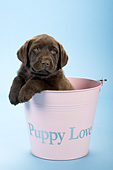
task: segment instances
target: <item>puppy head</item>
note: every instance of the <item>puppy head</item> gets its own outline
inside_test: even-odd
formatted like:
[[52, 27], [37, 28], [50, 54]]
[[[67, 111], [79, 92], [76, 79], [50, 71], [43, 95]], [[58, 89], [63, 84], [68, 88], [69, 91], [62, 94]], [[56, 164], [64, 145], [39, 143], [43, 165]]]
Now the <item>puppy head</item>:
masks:
[[52, 37], [45, 34], [44, 34], [33, 37], [32, 39], [26, 41], [24, 45], [18, 50], [17, 55], [20, 61], [22, 61], [24, 65], [28, 67], [32, 74], [38, 75], [46, 77], [46, 76], [50, 76], [57, 71], [67, 64], [68, 58], [66, 52], [61, 44]]

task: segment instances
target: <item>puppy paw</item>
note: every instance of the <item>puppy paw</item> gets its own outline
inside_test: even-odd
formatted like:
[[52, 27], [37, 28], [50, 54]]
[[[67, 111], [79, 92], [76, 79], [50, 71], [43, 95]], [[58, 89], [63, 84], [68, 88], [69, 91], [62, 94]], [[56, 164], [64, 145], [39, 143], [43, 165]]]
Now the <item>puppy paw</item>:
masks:
[[16, 105], [19, 103], [18, 97], [18, 93], [10, 91], [9, 95], [9, 99], [11, 104]]
[[33, 90], [29, 89], [29, 90], [22, 88], [20, 91], [18, 98], [19, 102], [21, 103], [29, 101], [35, 93]]

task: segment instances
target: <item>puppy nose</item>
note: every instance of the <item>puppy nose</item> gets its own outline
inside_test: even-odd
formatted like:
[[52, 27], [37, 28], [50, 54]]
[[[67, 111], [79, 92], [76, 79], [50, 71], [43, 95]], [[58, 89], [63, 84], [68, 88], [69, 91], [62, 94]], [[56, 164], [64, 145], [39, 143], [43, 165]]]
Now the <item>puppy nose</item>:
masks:
[[45, 68], [49, 66], [50, 65], [50, 61], [42, 61], [42, 66]]

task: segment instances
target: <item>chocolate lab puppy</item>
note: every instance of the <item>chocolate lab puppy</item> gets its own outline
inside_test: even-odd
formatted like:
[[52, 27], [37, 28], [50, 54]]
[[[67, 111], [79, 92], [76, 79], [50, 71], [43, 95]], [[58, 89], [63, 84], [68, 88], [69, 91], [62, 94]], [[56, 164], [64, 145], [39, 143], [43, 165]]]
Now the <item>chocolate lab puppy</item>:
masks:
[[15, 105], [19, 103], [26, 102], [32, 98], [32, 97], [35, 93], [39, 93], [44, 90], [73, 90], [72, 86], [63, 73], [62, 67], [66, 65], [68, 60], [68, 57], [62, 45], [58, 42], [52, 37], [45, 34], [44, 34], [33, 37], [29, 40], [26, 41], [24, 45], [21, 46], [17, 53], [18, 58], [22, 63], [22, 64], [18, 72], [18, 75], [14, 78], [13, 83], [10, 90], [9, 98], [11, 103]]

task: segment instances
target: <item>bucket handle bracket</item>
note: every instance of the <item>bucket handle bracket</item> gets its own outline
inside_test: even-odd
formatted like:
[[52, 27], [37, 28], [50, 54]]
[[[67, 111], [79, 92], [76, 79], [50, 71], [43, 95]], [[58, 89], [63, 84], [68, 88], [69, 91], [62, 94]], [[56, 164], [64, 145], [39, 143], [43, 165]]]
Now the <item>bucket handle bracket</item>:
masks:
[[100, 79], [99, 81], [102, 85], [103, 87], [103, 82], [108, 80], [106, 79]]

